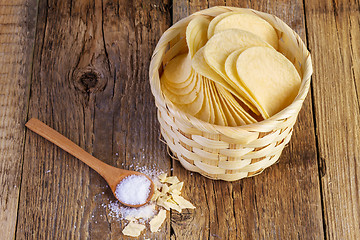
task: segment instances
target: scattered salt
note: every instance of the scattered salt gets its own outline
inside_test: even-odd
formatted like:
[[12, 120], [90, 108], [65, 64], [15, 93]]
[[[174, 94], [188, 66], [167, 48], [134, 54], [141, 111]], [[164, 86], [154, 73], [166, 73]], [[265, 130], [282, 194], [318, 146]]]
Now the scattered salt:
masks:
[[130, 175], [124, 179], [117, 185], [115, 193], [117, 199], [126, 204], [133, 205], [137, 205], [146, 203], [150, 193], [150, 189], [151, 183], [149, 179], [145, 176], [141, 175]]
[[119, 220], [121, 220], [131, 218], [138, 219], [140, 218], [146, 220], [154, 216], [155, 206], [155, 204], [149, 204], [142, 207], [137, 208], [125, 207], [118, 202], [110, 202], [107, 207], [108, 207], [110, 211], [109, 214], [110, 216]]

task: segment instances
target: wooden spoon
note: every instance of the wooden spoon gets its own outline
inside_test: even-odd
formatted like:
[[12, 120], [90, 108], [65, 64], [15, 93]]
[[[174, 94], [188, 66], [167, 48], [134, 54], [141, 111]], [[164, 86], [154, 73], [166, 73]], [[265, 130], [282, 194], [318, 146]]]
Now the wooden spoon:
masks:
[[115, 197], [117, 198], [115, 193], [117, 185], [125, 178], [131, 175], [142, 175], [148, 178], [151, 183], [150, 188], [150, 192], [148, 197], [145, 203], [134, 205], [129, 204], [122, 202], [119, 198], [118, 200], [123, 204], [130, 207], [139, 207], [144, 205], [149, 202], [154, 192], [154, 184], [152, 180], [146, 175], [139, 172], [121, 169], [108, 165], [94, 157], [67, 138], [37, 119], [32, 118], [24, 125], [28, 128], [56, 145], [77, 158], [86, 164], [91, 168], [101, 175], [107, 182], [111, 189]]

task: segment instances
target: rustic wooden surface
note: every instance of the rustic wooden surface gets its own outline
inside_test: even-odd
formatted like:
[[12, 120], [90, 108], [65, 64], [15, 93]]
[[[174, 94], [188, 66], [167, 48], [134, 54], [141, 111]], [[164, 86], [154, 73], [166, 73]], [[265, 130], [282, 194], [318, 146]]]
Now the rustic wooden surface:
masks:
[[35, 33], [36, 13], [37, 8], [36, 1], [32, 0], [29, 1], [21, 0], [12, 1], [0, 0], [0, 224], [0, 239], [12, 239], [15, 235], [19, 201], [19, 194], [22, 180], [24, 143], [25, 133], [24, 123], [27, 118], [27, 110], [29, 98], [29, 85], [31, 81], [32, 61], [32, 51], [34, 44]]
[[[330, 1], [283, 1], [234, 1], [230, 0], [190, 1], [177, 0], [161, 1], [95, 1], [22, 0], [10, 1], [0, 0], [0, 153], [0, 235], [3, 239], [122, 239], [123, 223], [110, 221], [104, 205], [114, 200], [104, 180], [82, 163], [31, 132], [25, 131], [24, 124], [29, 117], [37, 117], [77, 143], [95, 156], [112, 165], [132, 169], [137, 165], [160, 169], [175, 175], [185, 182], [184, 195], [196, 205], [196, 210], [169, 213], [166, 222], [158, 233], [152, 234], [148, 231], [140, 238], [164, 239], [360, 239], [360, 133], [360, 66], [360, 4], [356, 0]], [[148, 66], [152, 52], [162, 33], [174, 22], [198, 10], [216, 5], [247, 7], [277, 15], [297, 31], [312, 53], [314, 68], [312, 87], [299, 116], [292, 140], [281, 156], [280, 162], [255, 177], [231, 183], [210, 180], [184, 170], [179, 163], [170, 159], [165, 146], [159, 139], [159, 125], [156, 119], [156, 110], [148, 81]]]

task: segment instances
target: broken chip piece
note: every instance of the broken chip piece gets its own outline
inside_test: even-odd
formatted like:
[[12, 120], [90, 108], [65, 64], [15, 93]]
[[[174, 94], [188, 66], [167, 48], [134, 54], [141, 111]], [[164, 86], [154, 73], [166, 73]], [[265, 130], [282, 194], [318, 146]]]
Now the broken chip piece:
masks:
[[138, 237], [145, 228], [145, 225], [139, 224], [131, 221], [123, 230], [122, 233], [127, 236], [136, 237]]
[[184, 208], [193, 209], [196, 207], [194, 206], [189, 201], [178, 195], [172, 195], [173, 200], [179, 205], [181, 209], [186, 209]]
[[151, 232], [157, 232], [159, 229], [161, 225], [162, 225], [166, 218], [166, 210], [161, 209], [159, 213], [151, 220], [149, 224], [150, 224], [150, 228]]

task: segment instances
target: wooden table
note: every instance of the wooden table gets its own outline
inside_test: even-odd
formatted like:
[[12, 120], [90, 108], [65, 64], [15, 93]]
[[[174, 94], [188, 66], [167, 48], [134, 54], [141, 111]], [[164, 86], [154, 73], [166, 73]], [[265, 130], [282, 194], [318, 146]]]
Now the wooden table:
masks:
[[[203, 1], [116, 1], [0, 0], [0, 234], [2, 239], [122, 239], [123, 222], [111, 222], [102, 206], [114, 199], [104, 180], [85, 165], [35, 134], [26, 130], [23, 124], [31, 117], [36, 117], [62, 133], [94, 155], [109, 164], [133, 169], [135, 165], [156, 168], [177, 175], [185, 184], [184, 195], [196, 205], [196, 210], [168, 213], [168, 217], [160, 232], [152, 234], [148, 231], [140, 238], [166, 239], [360, 239], [360, 98], [360, 6], [358, 0], [325, 1], [300, 0], [248, 1], [215, 0]], [[187, 171], [168, 156], [166, 146], [161, 142], [155, 107], [148, 80], [148, 70], [151, 54], [160, 36], [172, 23], [200, 9], [225, 4], [229, 6], [247, 7], [277, 15], [298, 32], [311, 51], [314, 67], [311, 89], [297, 121], [292, 139], [280, 158], [280, 162], [255, 177], [234, 182], [213, 181]]]

